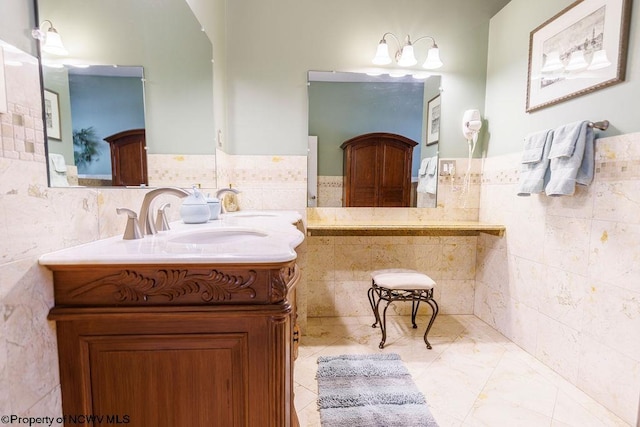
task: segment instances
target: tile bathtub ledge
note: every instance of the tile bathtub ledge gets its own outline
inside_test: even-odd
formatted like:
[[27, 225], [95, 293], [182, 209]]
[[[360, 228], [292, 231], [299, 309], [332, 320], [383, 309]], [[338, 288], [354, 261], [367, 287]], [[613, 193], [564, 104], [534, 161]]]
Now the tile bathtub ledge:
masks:
[[307, 236], [476, 236], [482, 233], [502, 237], [506, 229], [505, 225], [483, 223], [471, 221], [443, 221], [413, 222], [373, 221], [369, 222], [363, 221], [344, 223], [337, 222], [333, 223], [311, 221], [306, 226]]

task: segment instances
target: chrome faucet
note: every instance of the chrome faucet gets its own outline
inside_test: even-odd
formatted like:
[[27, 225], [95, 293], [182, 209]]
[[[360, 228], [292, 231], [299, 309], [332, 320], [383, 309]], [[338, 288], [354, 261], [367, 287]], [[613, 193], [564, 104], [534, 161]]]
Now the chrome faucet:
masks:
[[236, 194], [236, 195], [240, 193], [240, 191], [234, 188], [228, 187], [230, 188], [223, 188], [219, 190], [216, 192], [216, 196], [220, 201], [221, 208], [221, 212], [226, 212], [226, 209], [225, 204], [223, 200], [225, 194], [229, 193]]
[[144, 235], [145, 234], [156, 234], [157, 230], [155, 222], [153, 218], [153, 212], [151, 209], [151, 204], [156, 197], [163, 194], [167, 194], [174, 195], [180, 198], [188, 197], [191, 193], [186, 190], [176, 187], [161, 187], [150, 191], [145, 194], [140, 211], [139, 219], [140, 223], [140, 227]]

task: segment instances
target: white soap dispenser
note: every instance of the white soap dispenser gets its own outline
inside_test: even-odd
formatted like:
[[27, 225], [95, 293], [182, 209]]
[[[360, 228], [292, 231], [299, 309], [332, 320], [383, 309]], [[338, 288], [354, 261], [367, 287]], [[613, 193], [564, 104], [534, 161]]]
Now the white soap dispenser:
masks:
[[210, 214], [210, 210], [204, 197], [200, 191], [194, 186], [193, 189], [193, 193], [185, 198], [182, 203], [180, 210], [181, 217], [184, 223], [189, 224], [194, 224], [205, 223], [209, 220]]

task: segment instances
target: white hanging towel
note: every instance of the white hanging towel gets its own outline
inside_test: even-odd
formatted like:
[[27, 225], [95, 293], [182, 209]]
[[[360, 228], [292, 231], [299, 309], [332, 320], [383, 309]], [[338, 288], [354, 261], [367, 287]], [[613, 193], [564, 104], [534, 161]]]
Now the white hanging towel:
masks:
[[418, 174], [418, 185], [416, 191], [419, 193], [423, 193], [436, 194], [437, 188], [437, 172], [438, 156], [433, 156], [422, 159]]
[[64, 156], [60, 154], [53, 153], [49, 153], [49, 167], [50, 185], [56, 187], [69, 186], [67, 178], [67, 168]]

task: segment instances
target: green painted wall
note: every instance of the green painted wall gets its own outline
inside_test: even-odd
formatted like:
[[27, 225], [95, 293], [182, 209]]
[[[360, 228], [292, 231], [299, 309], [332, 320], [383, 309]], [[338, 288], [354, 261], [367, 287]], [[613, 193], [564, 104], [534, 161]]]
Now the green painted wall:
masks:
[[[381, 0], [322, 1], [308, 0], [244, 0], [227, 2], [227, 113], [229, 130], [227, 151], [231, 154], [280, 155], [307, 155], [307, 70], [360, 71], [370, 66], [377, 44], [384, 32], [391, 31], [403, 37], [408, 33], [414, 38], [429, 34], [436, 38], [444, 65], [438, 72], [442, 74], [443, 97], [440, 154], [449, 157], [466, 156], [467, 146], [460, 129], [463, 112], [470, 108], [484, 109], [489, 19], [504, 5], [505, 1], [433, 0], [402, 0], [391, 3]], [[417, 43], [415, 51], [420, 51], [421, 44]]]
[[185, 0], [165, 0], [160, 4], [154, 0], [38, 0], [40, 19], [52, 21], [63, 39], [71, 58], [77, 57], [95, 64], [137, 66], [143, 66], [145, 75], [146, 128], [149, 153], [156, 154], [215, 154], [215, 129], [213, 109], [213, 80], [212, 45]]
[[611, 126], [607, 132], [600, 132], [601, 135], [614, 135], [640, 131], [639, 109], [638, 102], [640, 98], [640, 15], [640, 5], [636, 4], [632, 9], [631, 26], [626, 78], [625, 82], [530, 113], [525, 112], [526, 102], [529, 38], [531, 31], [572, 3], [572, 0], [539, 0], [534, 5], [528, 0], [513, 0], [492, 19], [490, 24], [485, 116], [489, 138], [485, 151], [489, 157], [522, 150], [523, 139], [528, 133], [552, 128], [579, 120], [610, 120]]
[[0, 4], [0, 39], [31, 55], [36, 56], [36, 45], [34, 40], [25, 28], [32, 28], [36, 26], [35, 13], [35, 8], [33, 2], [28, 0], [3, 0]]
[[[309, 135], [318, 136], [318, 176], [341, 176], [343, 172], [343, 150], [339, 147], [344, 141], [364, 133], [383, 132], [399, 134], [420, 143], [421, 139], [423, 115], [422, 107], [423, 103], [424, 83], [389, 83], [309, 82]], [[414, 150], [414, 167], [415, 171], [420, 161], [420, 144]]]

